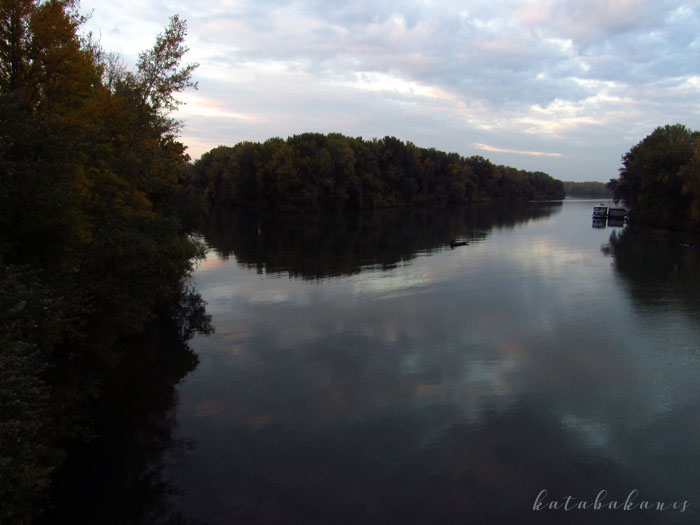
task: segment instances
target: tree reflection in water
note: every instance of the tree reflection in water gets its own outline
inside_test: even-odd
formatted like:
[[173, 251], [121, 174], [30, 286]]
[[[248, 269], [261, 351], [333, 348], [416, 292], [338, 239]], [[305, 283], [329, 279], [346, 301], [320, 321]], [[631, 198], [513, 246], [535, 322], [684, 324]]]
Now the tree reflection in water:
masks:
[[[174, 499], [185, 497], [167, 476], [169, 462], [186, 457], [194, 443], [175, 438], [178, 383], [197, 367], [198, 359], [186, 342], [195, 333], [212, 331], [201, 297], [189, 290], [175, 309], [155, 321], [143, 335], [123, 343], [128, 349], [127, 356], [114, 371], [104, 386], [104, 393], [95, 407], [97, 439], [74, 446], [57, 477], [53, 511], [44, 518], [47, 523], [192, 523], [173, 509]], [[426, 252], [448, 250], [451, 239], [485, 241], [493, 228], [510, 228], [518, 224], [547, 217], [561, 209], [561, 203], [531, 203], [510, 207], [486, 205], [445, 211], [402, 209], [350, 214], [281, 216], [259, 214], [249, 211], [216, 211], [205, 234], [208, 244], [224, 258], [234, 254], [239, 264], [267, 273], [286, 273], [294, 277], [313, 280], [358, 273], [368, 266], [390, 268]], [[324, 504], [316, 497], [307, 502], [305, 494], [292, 491], [293, 503], [306, 512]], [[241, 488], [256, 482], [256, 465], [241, 464], [239, 473]], [[260, 495], [267, 511], [275, 512], [269, 500], [278, 493], [267, 486]], [[300, 458], [311, 468], [324, 455], [321, 450], [318, 458]], [[367, 490], [382, 492], [371, 480], [365, 480]], [[232, 502], [241, 505], [239, 517], [248, 513], [247, 502]], [[311, 490], [319, 487], [298, 482], [300, 487]], [[349, 509], [346, 518], [363, 516]], [[259, 435], [257, 445], [265, 446], [263, 436]], [[286, 516], [293, 521], [293, 513]]]
[[628, 285], [628, 290], [636, 304], [642, 306], [657, 306], [671, 302], [682, 301], [685, 310], [692, 315], [700, 312], [700, 250], [688, 246], [698, 241], [689, 238], [682, 233], [625, 228], [613, 231], [608, 244], [600, 248], [604, 253], [613, 257], [616, 269]]
[[175, 409], [177, 402], [176, 385], [198, 366], [198, 358], [188, 345], [188, 340], [196, 333], [212, 333], [212, 327], [202, 298], [191, 289], [184, 287], [179, 303], [151, 323], [144, 333], [121, 343], [126, 349], [125, 356], [104, 384], [103, 394], [94, 406], [96, 438], [88, 443], [75, 444], [68, 452], [67, 459], [57, 475], [53, 509], [43, 518], [46, 523], [94, 524], [101, 523], [185, 523], [181, 516], [172, 513], [165, 501], [178, 491], [165, 476], [166, 454], [170, 457], [184, 456], [193, 444], [185, 440], [174, 440], [173, 433], [176, 426]]
[[386, 269], [413, 259], [418, 253], [444, 249], [454, 239], [473, 241], [484, 240], [493, 228], [512, 228], [517, 224], [546, 217], [561, 210], [562, 202], [521, 203], [510, 206], [483, 204], [446, 210], [404, 208], [335, 214], [280, 215], [259, 213], [249, 210], [234, 210], [218, 209], [213, 212], [205, 232], [206, 241], [222, 259], [234, 255], [238, 263], [268, 274], [286, 273], [290, 276], [313, 280], [359, 273], [363, 267], [378, 266]]

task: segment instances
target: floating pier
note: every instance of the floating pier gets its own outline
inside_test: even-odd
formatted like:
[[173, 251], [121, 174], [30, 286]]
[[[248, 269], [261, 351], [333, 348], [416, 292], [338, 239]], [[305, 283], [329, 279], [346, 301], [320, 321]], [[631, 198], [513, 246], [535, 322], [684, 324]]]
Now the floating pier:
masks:
[[627, 209], [620, 207], [608, 207], [608, 205], [604, 203], [598, 203], [593, 208], [593, 218], [617, 218], [624, 219], [627, 215]]
[[620, 227], [624, 226], [624, 223], [627, 218], [627, 209], [620, 207], [608, 207], [608, 205], [604, 203], [599, 203], [594, 206], [592, 216], [593, 222], [592, 224], [594, 228], [603, 228], [607, 226]]

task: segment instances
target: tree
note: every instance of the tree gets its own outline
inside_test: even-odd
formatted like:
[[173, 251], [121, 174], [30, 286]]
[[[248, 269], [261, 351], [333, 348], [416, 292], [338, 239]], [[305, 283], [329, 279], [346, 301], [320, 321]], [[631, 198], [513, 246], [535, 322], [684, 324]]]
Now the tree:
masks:
[[691, 160], [681, 168], [679, 175], [683, 181], [683, 194], [689, 199], [688, 220], [688, 229], [692, 231], [700, 231], [700, 137], [695, 140], [693, 156]]
[[680, 124], [658, 127], [649, 135], [632, 148], [624, 156], [619, 178], [611, 180], [608, 186], [613, 190], [615, 201], [623, 201], [630, 210], [631, 217], [634, 221], [675, 229], [688, 228], [691, 199], [691, 186], [687, 183], [692, 170], [687, 167], [695, 156], [699, 134]]
[[80, 133], [88, 126], [91, 103], [97, 92], [101, 71], [90, 50], [82, 47], [77, 32], [84, 19], [77, 13], [76, 2], [55, 0], [47, 2], [20, 0], [1, 0], [0, 5], [0, 118], [2, 142], [0, 146], [1, 196], [2, 201], [0, 242], [5, 245], [5, 257], [16, 262], [46, 263], [52, 261], [61, 264], [89, 238], [89, 225], [80, 208], [77, 196], [85, 185], [76, 161]]
[[175, 15], [152, 49], [140, 55], [137, 72], [130, 73], [78, 32], [83, 21], [75, 0], [0, 0], [0, 307], [0, 406], [9, 418], [0, 424], [0, 459], [2, 507], [16, 510], [12, 516], [0, 515], [0, 521], [30, 521], [38, 508], [37, 499], [59, 457], [55, 441], [88, 434], [90, 401], [98, 395], [102, 379], [120, 360], [124, 349], [114, 343], [139, 330], [180, 296], [184, 280], [203, 249], [180, 219], [177, 198], [188, 169], [184, 145], [177, 141], [178, 122], [168, 115], [177, 105], [175, 93], [196, 85], [190, 78], [196, 64], [181, 66], [187, 25]]
[[185, 21], [180, 20], [179, 15], [175, 15], [170, 18], [169, 24], [165, 31], [157, 36], [155, 44], [150, 50], [140, 54], [137, 64], [138, 72], [136, 78], [142, 107], [148, 102], [155, 111], [170, 111], [176, 109], [180, 103], [176, 99], [174, 94], [182, 91], [189, 87], [197, 89], [197, 83], [191, 80], [193, 72], [198, 66], [195, 62], [180, 68], [182, 59], [189, 49], [184, 44], [184, 39], [187, 33], [187, 26]]
[[76, 33], [85, 20], [77, 11], [77, 0], [54, 0], [43, 2], [28, 0], [1, 0], [0, 5], [0, 92], [13, 95], [23, 106], [38, 111], [48, 118], [66, 117], [84, 104], [98, 86], [101, 70], [94, 60], [91, 48], [82, 44]]
[[502, 166], [495, 166], [481, 157], [464, 158], [457, 154], [421, 148], [392, 137], [369, 141], [334, 133], [327, 135], [306, 133], [285, 139], [275, 138], [262, 143], [241, 143], [232, 148], [217, 148], [202, 156], [189, 171], [191, 188], [206, 196], [212, 205], [223, 204], [288, 211], [313, 212], [325, 209], [331, 210], [407, 206], [426, 206], [441, 207], [464, 204], [477, 200], [503, 200], [560, 199], [564, 197], [563, 184], [543, 172], [532, 173]]

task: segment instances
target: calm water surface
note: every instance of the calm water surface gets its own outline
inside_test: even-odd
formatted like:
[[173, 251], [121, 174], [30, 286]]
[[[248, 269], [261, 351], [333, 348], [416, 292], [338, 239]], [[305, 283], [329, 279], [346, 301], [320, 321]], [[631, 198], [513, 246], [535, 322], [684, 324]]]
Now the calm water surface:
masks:
[[[165, 472], [179, 492], [168, 505], [188, 521], [216, 523], [700, 523], [700, 266], [697, 251], [679, 248], [679, 239], [663, 234], [635, 235], [622, 228], [591, 228], [592, 202], [568, 201], [506, 209], [496, 206], [449, 212], [399, 211], [353, 215], [279, 218], [218, 214], [205, 236], [212, 249], [195, 274], [195, 285], [208, 304], [215, 333], [190, 342], [201, 362], [179, 386], [175, 436], [192, 444], [190, 450], [169, 461]], [[593, 502], [602, 490], [608, 491], [598, 502], [631, 501], [664, 502], [668, 510], [532, 510], [540, 491], [548, 491], [540, 502]], [[468, 240], [470, 245], [451, 249], [450, 239]]]

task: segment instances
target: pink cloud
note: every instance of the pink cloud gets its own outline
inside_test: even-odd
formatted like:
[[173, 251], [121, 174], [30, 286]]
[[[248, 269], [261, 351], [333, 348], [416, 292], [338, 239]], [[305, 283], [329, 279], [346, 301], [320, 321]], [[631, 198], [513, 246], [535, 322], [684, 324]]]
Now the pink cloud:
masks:
[[478, 143], [474, 143], [474, 146], [477, 148], [485, 151], [503, 153], [508, 153], [522, 155], [545, 157], [563, 157], [564, 155], [556, 153], [533, 151], [522, 150], [508, 149], [491, 146], [484, 144]]

